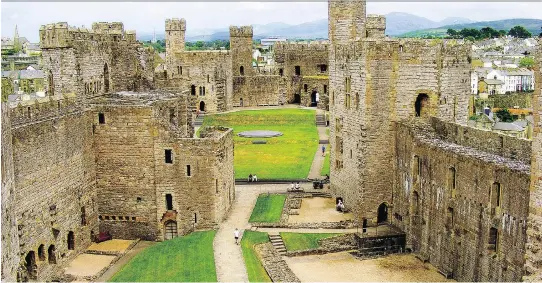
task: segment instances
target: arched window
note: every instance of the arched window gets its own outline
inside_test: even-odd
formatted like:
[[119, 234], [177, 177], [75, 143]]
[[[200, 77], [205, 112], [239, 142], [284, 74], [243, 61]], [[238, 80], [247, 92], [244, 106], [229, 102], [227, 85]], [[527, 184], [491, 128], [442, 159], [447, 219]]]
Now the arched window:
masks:
[[38, 258], [40, 261], [44, 261], [46, 257], [45, 256], [45, 251], [44, 246], [45, 245], [41, 244], [38, 249]]
[[25, 267], [28, 274], [30, 278], [35, 279], [36, 277], [37, 267], [36, 262], [35, 255], [34, 251], [29, 251], [25, 258]]
[[428, 95], [424, 93], [420, 93], [417, 97], [415, 103], [415, 115], [416, 117], [420, 117], [425, 116], [425, 108], [427, 103], [429, 99], [429, 97]]
[[54, 245], [50, 245], [48, 249], [48, 262], [51, 264], [56, 264], [56, 252], [55, 247]]
[[191, 95], [196, 95], [196, 86], [195, 85], [191, 85]]
[[172, 195], [170, 194], [166, 194], [165, 199], [166, 197], [166, 209], [169, 210], [173, 210], [173, 208]]

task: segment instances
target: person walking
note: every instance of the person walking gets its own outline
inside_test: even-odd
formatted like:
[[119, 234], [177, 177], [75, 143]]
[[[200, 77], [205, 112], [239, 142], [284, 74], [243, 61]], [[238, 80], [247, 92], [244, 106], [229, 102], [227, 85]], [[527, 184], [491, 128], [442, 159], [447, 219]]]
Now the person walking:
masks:
[[239, 240], [240, 232], [238, 229], [239, 228], [235, 228], [234, 234], [235, 240], [235, 244], [239, 245], [237, 244], [239, 244]]
[[325, 157], [325, 152], [326, 148], [325, 145], [322, 145], [322, 156]]

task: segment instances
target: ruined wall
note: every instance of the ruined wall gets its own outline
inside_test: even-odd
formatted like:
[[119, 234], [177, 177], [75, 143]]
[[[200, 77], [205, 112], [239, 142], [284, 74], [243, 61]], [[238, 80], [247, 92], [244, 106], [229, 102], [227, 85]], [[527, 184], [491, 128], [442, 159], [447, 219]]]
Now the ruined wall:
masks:
[[79, 101], [84, 101], [88, 98], [114, 91], [148, 89], [153, 87], [153, 66], [154, 54], [152, 49], [142, 47], [135, 39], [135, 32], [129, 31], [124, 31], [122, 23], [94, 23], [92, 29], [69, 27], [67, 23], [58, 23], [40, 26], [40, 46], [42, 50], [43, 68], [47, 78], [47, 95], [64, 94], [70, 93], [79, 95]]
[[[274, 60], [276, 64], [276, 73], [286, 78], [286, 101], [289, 103], [300, 103], [305, 106], [311, 106], [311, 94], [314, 89], [318, 89], [320, 95], [327, 93], [329, 68], [328, 64], [329, 58], [328, 49], [329, 43], [326, 41], [314, 41], [309, 43], [301, 42], [279, 42], [275, 45], [274, 52]], [[308, 84], [308, 92], [304, 88], [304, 84]], [[324, 104], [323, 108], [328, 106]], [[324, 92], [324, 84], [326, 86]]]
[[[442, 139], [430, 124], [420, 121], [412, 120], [408, 122], [397, 123], [395, 157], [396, 169], [393, 196], [393, 207], [389, 212], [392, 224], [407, 232], [407, 247], [429, 261], [440, 270], [451, 275], [458, 281], [519, 281], [523, 274], [529, 195], [529, 161], [512, 159]], [[486, 137], [498, 140], [500, 135], [495, 133], [489, 133], [474, 129], [469, 129], [469, 137], [475, 138]], [[495, 246], [490, 240], [490, 228], [495, 228], [498, 234]], [[500, 184], [500, 192], [495, 191], [496, 183]]]
[[285, 78], [277, 75], [257, 75], [253, 76], [233, 76], [233, 93], [232, 102], [233, 106], [239, 106], [250, 107], [266, 105], [281, 105], [287, 103], [285, 99], [285, 93], [284, 82]]
[[[204, 229], [215, 228], [224, 218], [234, 198], [235, 189], [233, 175], [233, 133], [231, 129], [212, 129], [202, 131], [203, 138], [179, 138], [165, 133], [154, 143], [156, 171], [157, 222], [162, 228], [169, 221], [176, 221], [179, 234], [185, 234], [198, 229]], [[169, 164], [164, 163], [163, 156], [165, 148], [172, 149], [174, 156], [173, 163]], [[171, 194], [173, 202], [173, 210], [166, 210], [166, 194]]]
[[[98, 233], [94, 160], [92, 127], [88, 115], [78, 106], [73, 98], [57, 98], [47, 97], [39, 101], [21, 102], [11, 108], [14, 175], [15, 189], [13, 210], [16, 216], [21, 256], [21, 265], [24, 266], [20, 279], [34, 279], [41, 281], [57, 279], [66, 264], [90, 245], [92, 233]], [[70, 235], [73, 235], [73, 247], [70, 242]]]
[[1, 229], [2, 235], [1, 245], [2, 255], [1, 281], [14, 282], [17, 278], [17, 273], [20, 261], [19, 243], [16, 217], [15, 210], [15, 201], [14, 196], [15, 190], [14, 175], [13, 152], [11, 129], [11, 121], [9, 115], [10, 109], [8, 103], [1, 102], [1, 121], [2, 125], [1, 142], [1, 177], [2, 181], [1, 194], [1, 205], [2, 225]]
[[202, 111], [209, 113], [223, 112], [231, 109], [232, 105], [232, 76], [231, 55], [229, 51], [181, 51], [168, 56], [168, 74], [167, 86], [182, 91], [188, 91], [197, 98], [194, 106]]
[[[420, 110], [421, 118], [436, 116], [448, 121], [466, 123], [468, 108], [468, 90], [470, 66], [468, 62], [469, 46], [450, 42], [422, 40], [400, 40], [369, 37], [354, 41], [350, 39], [353, 33], [344, 34], [344, 26], [337, 23], [352, 23], [352, 30], [358, 29], [357, 24], [365, 22], [357, 18], [346, 20], [340, 12], [354, 4], [348, 1], [330, 1], [330, 38], [333, 33], [339, 38], [331, 41], [329, 62], [330, 68], [330, 103], [331, 160], [331, 188], [337, 196], [343, 197], [346, 205], [352, 208], [360, 218], [369, 218], [369, 224], [376, 224], [378, 205], [391, 203], [393, 180], [393, 150], [395, 146], [393, 121], [416, 116], [416, 101], [422, 97], [426, 97]], [[364, 11], [364, 6], [355, 8]], [[351, 12], [356, 15], [362, 11]]]
[[[100, 193], [98, 200], [100, 224], [100, 230], [110, 232], [114, 237], [134, 239], [161, 240], [167, 239], [165, 225], [174, 223], [176, 235], [183, 235], [196, 229], [213, 228], [223, 219], [234, 198], [233, 163], [233, 142], [231, 129], [220, 129], [203, 133], [204, 138], [193, 139], [192, 114], [191, 107], [194, 103], [195, 98], [187, 93], [152, 92], [154, 93], [125, 93], [96, 98], [92, 101], [95, 133], [95, 142], [97, 169], [97, 185]], [[101, 123], [99, 114], [104, 114]]]
[[542, 41], [539, 41], [536, 60], [538, 64], [535, 66], [536, 84], [537, 88], [533, 95], [533, 113], [535, 126], [532, 143], [531, 181], [528, 226], [527, 233], [528, 237], [526, 245], [527, 252], [526, 255], [526, 276], [524, 280], [533, 282], [542, 281], [542, 188]]

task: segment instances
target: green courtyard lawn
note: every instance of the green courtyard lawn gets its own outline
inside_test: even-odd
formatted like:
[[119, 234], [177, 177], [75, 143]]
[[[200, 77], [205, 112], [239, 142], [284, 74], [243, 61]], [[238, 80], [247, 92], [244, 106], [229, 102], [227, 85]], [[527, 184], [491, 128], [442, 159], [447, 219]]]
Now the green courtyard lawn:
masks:
[[213, 241], [216, 231], [205, 231], [201, 232], [195, 232], [185, 236], [179, 237], [159, 243], [148, 248], [137, 255], [131, 260], [119, 271], [111, 278], [110, 282], [217, 282], [215, 263], [213, 249]]
[[286, 195], [282, 194], [262, 194], [259, 195], [249, 220], [249, 222], [279, 222], [281, 217]]
[[269, 238], [267, 233], [247, 230], [245, 230], [242, 238], [241, 243], [242, 252], [246, 267], [248, 276], [249, 282], [272, 282], [268, 275], [265, 269], [259, 259], [253, 247], [257, 244], [262, 243], [268, 242]]
[[[315, 123], [315, 111], [306, 109], [271, 109], [267, 110], [248, 110], [223, 114], [205, 115], [203, 126], [219, 125], [233, 128], [235, 137], [234, 161], [235, 179], [247, 179], [249, 174], [256, 174], [259, 180], [282, 179], [302, 179], [307, 178], [315, 153], [318, 148], [318, 134]], [[279, 131], [283, 133], [281, 137], [265, 138], [267, 144], [252, 144], [253, 138], [244, 138], [236, 136], [240, 132], [250, 130], [266, 130]], [[256, 140], [263, 140], [261, 137]]]
[[343, 235], [339, 233], [301, 233], [281, 232], [280, 234], [286, 247], [287, 251], [292, 251], [312, 249], [318, 248], [319, 246], [318, 240], [335, 236]]

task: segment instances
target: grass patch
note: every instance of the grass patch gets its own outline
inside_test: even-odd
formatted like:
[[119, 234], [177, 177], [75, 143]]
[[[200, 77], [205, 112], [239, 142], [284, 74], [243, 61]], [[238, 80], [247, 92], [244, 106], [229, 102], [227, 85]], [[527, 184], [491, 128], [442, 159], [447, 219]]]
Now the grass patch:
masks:
[[268, 234], [263, 232], [245, 230], [241, 241], [241, 245], [243, 256], [247, 270], [249, 282], [272, 282], [257, 256], [255, 251], [253, 247], [255, 244], [264, 243], [269, 241]]
[[330, 173], [330, 154], [329, 149], [326, 154], [324, 159], [323, 164], [321, 171], [321, 176], [329, 175]]
[[159, 243], [146, 249], [137, 255], [110, 279], [110, 282], [217, 282], [215, 263], [213, 249], [213, 241], [216, 231], [204, 231], [202, 232], [195, 232], [188, 235]]
[[249, 222], [279, 222], [281, 217], [286, 195], [282, 194], [262, 194], [258, 196], [257, 201], [250, 217]]
[[335, 236], [343, 235], [339, 233], [301, 233], [281, 232], [280, 234], [286, 247], [287, 251], [292, 251], [312, 249], [318, 248], [319, 246], [318, 240]]
[[[303, 179], [307, 177], [312, 164], [315, 152], [318, 148], [318, 134], [315, 123], [315, 111], [304, 109], [272, 109], [268, 110], [253, 110], [241, 111], [224, 114], [206, 115], [202, 127], [220, 125], [234, 129], [234, 166], [236, 179], [247, 179], [249, 174], [256, 174], [259, 180], [282, 179]], [[237, 133], [251, 130], [269, 130], [282, 132], [283, 136], [270, 138], [266, 138], [267, 144], [252, 144], [252, 138], [237, 137]]]

